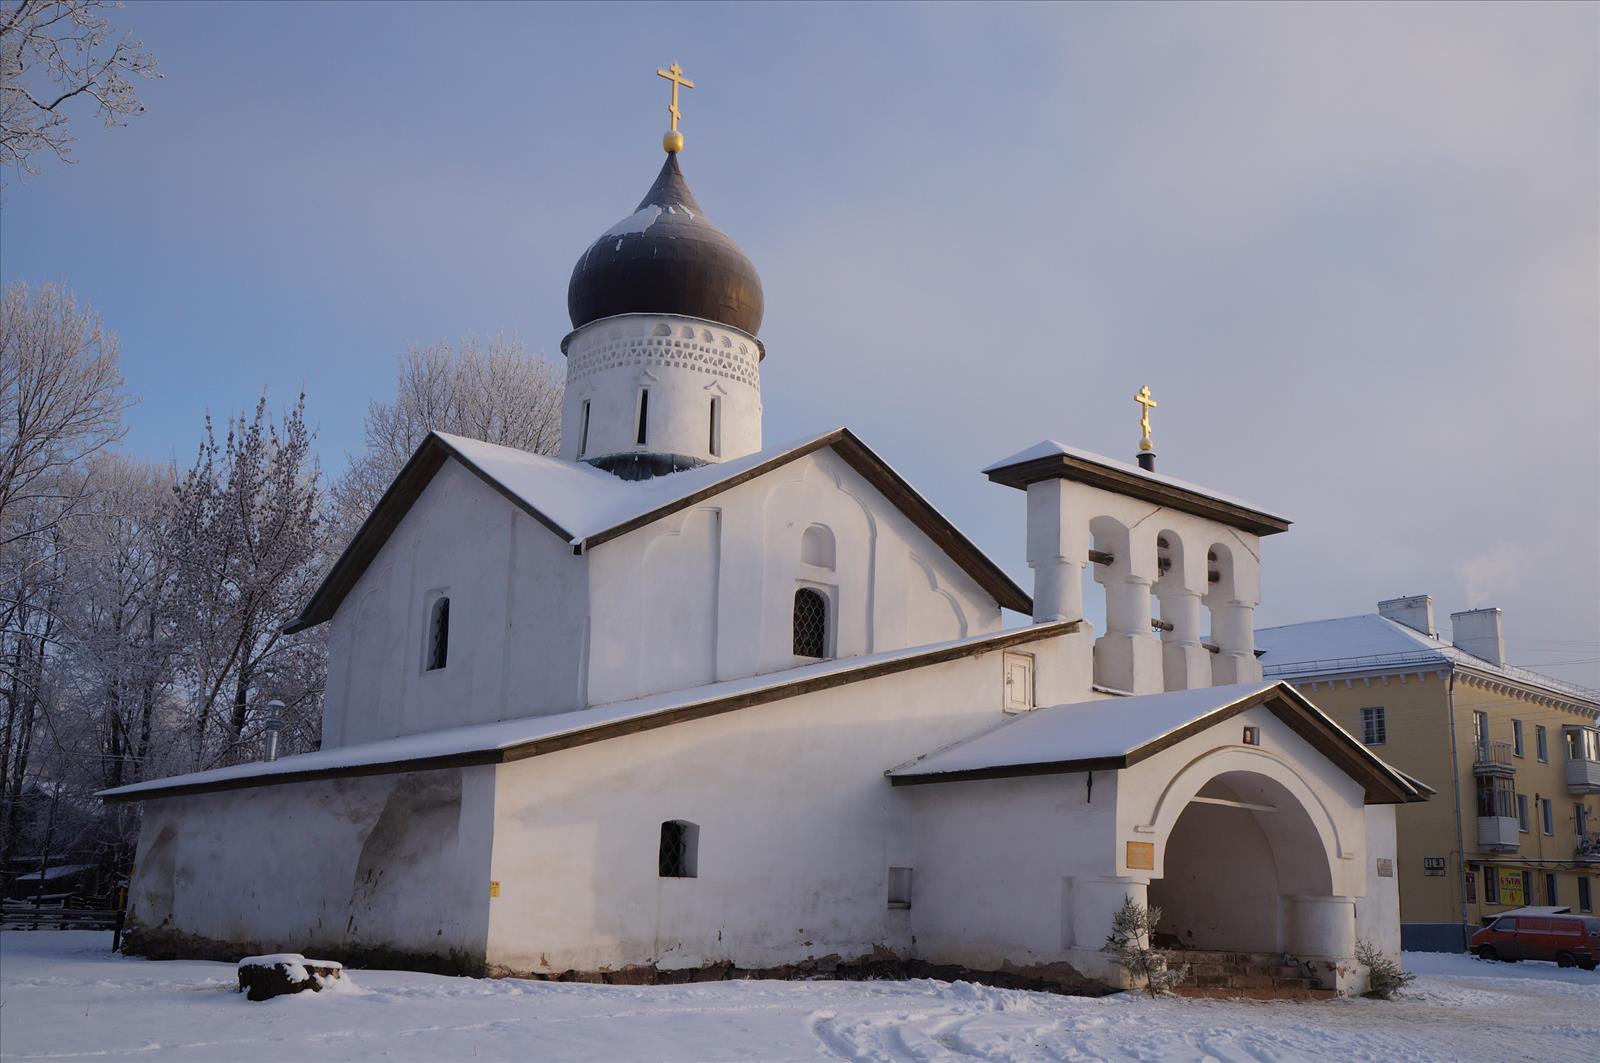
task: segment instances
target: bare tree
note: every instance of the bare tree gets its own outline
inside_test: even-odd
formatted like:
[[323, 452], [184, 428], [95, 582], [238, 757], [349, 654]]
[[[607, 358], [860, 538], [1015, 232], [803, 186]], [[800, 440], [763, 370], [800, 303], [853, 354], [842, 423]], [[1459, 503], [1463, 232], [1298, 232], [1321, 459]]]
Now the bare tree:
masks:
[[145, 110], [136, 97], [131, 77], [159, 77], [154, 58], [132, 37], [117, 38], [104, 11], [123, 6], [113, 0], [0, 0], [0, 163], [34, 175], [39, 172], [29, 160], [36, 152], [49, 152], [69, 163], [72, 141], [66, 107], [84, 99], [93, 101], [95, 113], [110, 127], [126, 124], [126, 119]]
[[177, 595], [183, 605], [182, 629], [189, 695], [193, 698], [193, 763], [233, 762], [243, 758], [243, 741], [252, 710], [268, 685], [284, 700], [290, 675], [312, 686], [294, 700], [320, 699], [325, 658], [313, 640], [283, 635], [282, 629], [310, 595], [324, 563], [321, 477], [311, 452], [311, 435], [303, 419], [304, 395], [278, 426], [268, 419], [264, 395], [251, 418], [230, 422], [225, 441], [218, 445], [209, 420], [196, 463], [178, 482], [165, 534], [174, 555]]
[[393, 402], [371, 402], [366, 417], [366, 450], [333, 486], [332, 494], [338, 521], [347, 538], [356, 529], [427, 434], [436, 429], [535, 453], [553, 455], [559, 451], [563, 377], [561, 370], [544, 357], [529, 356], [517, 339], [498, 336], [486, 342], [470, 336], [454, 349], [445, 343], [409, 348], [400, 359], [397, 392]]
[[[73, 296], [58, 286], [44, 285], [31, 295], [23, 282], [8, 285], [0, 302], [0, 549], [21, 537], [46, 530], [36, 520], [60, 521], [73, 510], [55, 504], [68, 496], [61, 492], [61, 473], [123, 436], [122, 416], [129, 403], [122, 391], [123, 381], [118, 370], [118, 343], [89, 308], [80, 311]], [[35, 520], [21, 520], [22, 513], [32, 514]]]

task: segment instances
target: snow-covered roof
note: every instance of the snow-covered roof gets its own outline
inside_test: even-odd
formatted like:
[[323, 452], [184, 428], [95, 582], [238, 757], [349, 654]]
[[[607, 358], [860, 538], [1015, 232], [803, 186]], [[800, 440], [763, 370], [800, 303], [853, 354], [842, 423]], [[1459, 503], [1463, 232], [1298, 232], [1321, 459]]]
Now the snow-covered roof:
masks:
[[830, 447], [936, 543], [1003, 607], [1028, 614], [1032, 610], [1031, 599], [1006, 573], [879, 456], [847, 429], [839, 428], [731, 460], [643, 480], [627, 481], [582, 462], [572, 462], [446, 433], [430, 432], [384, 495], [288, 631], [299, 631], [329, 619], [445, 459], [454, 458], [580, 552], [823, 448]]
[[1187, 737], [1256, 705], [1269, 704], [1281, 715], [1287, 714], [1298, 732], [1357, 769], [1357, 777], [1367, 784], [1369, 797], [1390, 801], [1423, 800], [1426, 789], [1380, 760], [1290, 686], [1280, 681], [1263, 682], [1120, 697], [1045, 707], [1011, 717], [993, 729], [888, 771], [889, 778], [898, 783], [953, 781], [973, 778], [1127, 767]]
[[1265, 508], [1171, 476], [1142, 469], [1136, 465], [1051, 440], [1046, 440], [990, 465], [982, 471], [993, 481], [1021, 488], [1036, 480], [1059, 476], [1094, 484], [1106, 489], [1145, 498], [1232, 524], [1261, 535], [1285, 531], [1291, 522]]
[[731, 680], [557, 714], [451, 728], [328, 749], [267, 762], [254, 762], [143, 782], [101, 791], [98, 796], [116, 803], [187, 791], [231, 788], [333, 776], [381, 766], [390, 773], [524, 758], [573, 746], [578, 735], [585, 742], [686, 720], [799, 696], [809, 692], [1032, 642], [1076, 629], [1077, 621], [1062, 621], [984, 634], [947, 642], [820, 662], [779, 672]]
[[1496, 664], [1378, 614], [1366, 614], [1305, 622], [1256, 630], [1255, 643], [1266, 675], [1290, 680], [1330, 674], [1427, 670], [1431, 668], [1464, 667], [1586, 705], [1590, 710], [1600, 712], [1600, 691], [1561, 681], [1528, 669]]

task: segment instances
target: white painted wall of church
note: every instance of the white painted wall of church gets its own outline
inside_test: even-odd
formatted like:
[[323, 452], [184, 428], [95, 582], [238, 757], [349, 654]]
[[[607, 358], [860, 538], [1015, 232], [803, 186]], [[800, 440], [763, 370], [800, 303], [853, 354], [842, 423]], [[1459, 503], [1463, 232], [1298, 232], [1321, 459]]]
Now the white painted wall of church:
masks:
[[[508, 764], [499, 769], [493, 878], [502, 883], [491, 909], [489, 963], [500, 970], [552, 973], [654, 963], [671, 970], [727, 960], [744, 967], [775, 966], [835, 953], [853, 959], [881, 944], [904, 952], [910, 945], [910, 917], [887, 906], [887, 868], [912, 861], [907, 789], [891, 787], [882, 772], [900, 762], [1002, 722], [1003, 653], [991, 653]], [[661, 823], [676, 818], [699, 826], [698, 878], [660, 878], [657, 865]], [[1024, 647], [1040, 651], [1042, 671], [1053, 656], [1045, 642]]]
[[[954, 639], [1000, 629], [1000, 609], [990, 596], [843, 460], [826, 448], [717, 495], [702, 506], [669, 517], [598, 546], [589, 555], [592, 589], [589, 701], [594, 704], [788, 668], [807, 662], [793, 654], [793, 597], [799, 585], [817, 588], [829, 599], [834, 657], [845, 657]], [[827, 527], [835, 546], [832, 566], [804, 563], [801, 554], [802, 536], [812, 524]]]
[[[446, 460], [336, 612], [330, 632], [329, 690], [325, 703], [323, 742], [328, 748], [446, 727], [566, 711], [583, 704], [583, 655], [587, 560], [573, 555], [569, 546], [455, 461]], [[429, 601], [441, 592], [451, 597], [447, 667], [432, 671], [424, 670]]]
[[130, 921], [146, 929], [174, 928], [185, 934], [267, 951], [380, 948], [443, 957], [481, 958], [489, 914], [486, 872], [490, 862], [494, 769], [488, 766], [394, 775], [348, 778], [146, 801], [129, 901]]
[[[1365, 870], [1367, 877], [1366, 893], [1356, 903], [1357, 936], [1361, 940], [1371, 942], [1385, 955], [1398, 962], [1401, 958], [1401, 932], [1396, 805], [1370, 805], [1365, 808], [1367, 846]], [[1387, 860], [1393, 874], [1385, 876], [1379, 873], [1379, 860]]]

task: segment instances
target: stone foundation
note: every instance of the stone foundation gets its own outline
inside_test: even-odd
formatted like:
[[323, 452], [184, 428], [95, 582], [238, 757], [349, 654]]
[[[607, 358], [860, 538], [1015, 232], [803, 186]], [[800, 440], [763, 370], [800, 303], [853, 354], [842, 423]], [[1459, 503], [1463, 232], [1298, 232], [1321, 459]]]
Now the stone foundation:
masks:
[[472, 956], [454, 949], [443, 955], [363, 946], [331, 946], [320, 943], [298, 942], [221, 941], [166, 928], [152, 928], [134, 925], [125, 932], [122, 952], [153, 960], [187, 959], [212, 960], [234, 963], [247, 956], [281, 952], [302, 952], [337, 961], [349, 968], [388, 969], [473, 977], [481, 977], [487, 974], [482, 956]]

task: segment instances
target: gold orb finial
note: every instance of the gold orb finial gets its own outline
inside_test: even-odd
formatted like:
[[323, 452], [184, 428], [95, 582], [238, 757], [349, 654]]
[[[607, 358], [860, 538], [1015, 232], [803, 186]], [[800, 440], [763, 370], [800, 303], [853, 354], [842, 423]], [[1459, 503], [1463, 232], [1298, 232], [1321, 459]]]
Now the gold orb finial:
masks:
[[683, 151], [684, 141], [683, 134], [676, 130], [672, 130], [663, 135], [663, 149], [671, 155]]

